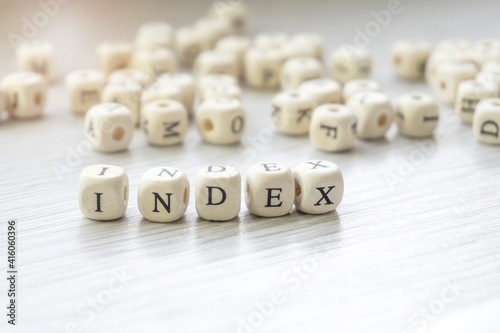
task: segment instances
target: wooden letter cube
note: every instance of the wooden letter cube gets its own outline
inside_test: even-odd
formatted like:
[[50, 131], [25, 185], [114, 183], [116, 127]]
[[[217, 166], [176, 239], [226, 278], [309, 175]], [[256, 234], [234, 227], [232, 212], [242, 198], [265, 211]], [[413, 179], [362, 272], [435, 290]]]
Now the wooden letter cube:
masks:
[[209, 49], [209, 41], [206, 32], [200, 29], [193, 27], [182, 27], [177, 30], [175, 38], [176, 49], [177, 49], [179, 59], [182, 64], [186, 66], [191, 67], [194, 63], [199, 54]]
[[128, 146], [132, 139], [134, 131], [134, 125], [130, 111], [127, 107], [117, 103], [103, 103], [90, 108], [85, 117], [84, 124], [85, 134], [94, 149], [103, 152], [115, 152], [125, 150]]
[[295, 206], [300, 211], [309, 214], [322, 214], [335, 210], [342, 200], [344, 188], [343, 176], [338, 166], [332, 162], [320, 160], [312, 160], [301, 163], [293, 170], [293, 174], [295, 182]]
[[356, 79], [347, 82], [344, 86], [343, 95], [346, 104], [352, 96], [360, 92], [381, 92], [382, 89], [379, 83], [373, 80], [365, 79]]
[[438, 99], [444, 103], [449, 104], [453, 104], [456, 99], [456, 95], [459, 83], [465, 80], [474, 79], [479, 70], [473, 62], [461, 62], [459, 63], [442, 63], [436, 66], [436, 78], [435, 76], [436, 83], [431, 84]]
[[424, 78], [426, 62], [431, 52], [431, 46], [427, 42], [420, 40], [399, 40], [392, 47], [392, 61], [393, 69], [396, 75], [401, 78], [413, 80], [420, 80]]
[[140, 104], [142, 91], [142, 87], [138, 84], [132, 81], [125, 81], [118, 83], [111, 83], [105, 86], [102, 95], [102, 103], [118, 103], [128, 107], [131, 112], [133, 121], [135, 125], [139, 125], [140, 114], [140, 110], [141, 106]]
[[45, 107], [47, 96], [48, 84], [44, 77], [39, 74], [31, 72], [15, 72], [4, 77], [1, 83], [1, 89], [3, 92], [5, 108], [12, 117], [19, 118], [30, 118], [39, 117], [42, 113]]
[[24, 42], [17, 50], [17, 59], [19, 71], [33, 72], [42, 75], [48, 82], [52, 82], [56, 79], [55, 58], [53, 47], [51, 43], [47, 41], [40, 41], [35, 40]]
[[333, 78], [342, 84], [354, 79], [368, 78], [371, 76], [372, 68], [372, 59], [371, 55], [367, 50], [344, 46], [334, 51], [331, 58], [330, 68]]
[[246, 175], [245, 196], [246, 205], [250, 213], [258, 216], [267, 217], [275, 217], [285, 215], [289, 213], [293, 205], [294, 199], [294, 182], [292, 172], [289, 167], [281, 163], [268, 162], [255, 164], [248, 170]]
[[309, 94], [292, 91], [290, 92], [281, 92], [274, 97], [272, 103], [272, 119], [274, 127], [278, 132], [286, 134], [297, 135], [307, 134], [309, 131], [311, 116], [316, 106], [316, 103], [313, 97]]
[[134, 52], [131, 59], [130, 63], [130, 67], [141, 70], [148, 74], [154, 78], [166, 73], [172, 73], [177, 71], [178, 67], [177, 60], [172, 50], [161, 48], [157, 49], [140, 49]]
[[78, 188], [79, 207], [83, 215], [90, 219], [99, 220], [112, 220], [117, 219], [123, 216], [127, 208], [129, 192], [129, 186], [128, 177], [123, 168], [111, 165], [90, 165], [81, 171]]
[[237, 69], [237, 65], [235, 57], [233, 54], [219, 51], [203, 51], [198, 57], [195, 62], [194, 71], [198, 77], [210, 74], [227, 74], [236, 77], [238, 76]]
[[282, 55], [280, 51], [275, 49], [259, 48], [250, 48], [245, 55], [245, 77], [248, 84], [254, 88], [264, 89], [277, 88], [279, 84], [282, 61]]
[[192, 114], [195, 95], [195, 83], [194, 79], [192, 75], [187, 73], [166, 73], [159, 77], [157, 82], [161, 84], [172, 85], [180, 88], [182, 101], [189, 115]]
[[196, 193], [195, 197], [196, 203], [196, 209], [200, 217], [206, 220], [219, 221], [227, 221], [236, 217], [240, 211], [241, 195], [241, 177], [239, 171], [235, 168], [228, 166], [212, 165], [199, 170], [196, 177]]
[[141, 124], [142, 128], [146, 135], [147, 139], [150, 144], [164, 146], [177, 144], [183, 141], [188, 127], [188, 115], [183, 104], [175, 100], [161, 99], [142, 106]]
[[356, 137], [356, 117], [352, 110], [345, 106], [340, 104], [324, 104], [315, 109], [312, 116], [309, 135], [311, 141], [315, 147], [321, 150], [332, 152], [344, 151], [350, 149], [354, 146]]
[[350, 98], [346, 106], [353, 111], [357, 119], [357, 126], [356, 128], [357, 136], [362, 139], [377, 139], [384, 136], [393, 122], [394, 114], [393, 108], [389, 99], [386, 95], [378, 92], [360, 92]]
[[141, 103], [142, 107], [151, 102], [161, 100], [167, 99], [182, 102], [182, 93], [179, 87], [177, 86], [160, 82], [157, 82], [145, 88], [142, 93], [141, 99]]
[[422, 137], [431, 136], [437, 127], [439, 119], [439, 107], [432, 97], [428, 95], [419, 93], [409, 93], [401, 96], [398, 100], [396, 110], [396, 123], [401, 133], [406, 136], [413, 137]]
[[70, 106], [73, 111], [80, 114], [84, 114], [94, 105], [101, 103], [102, 97], [102, 93], [105, 83], [105, 78], [101, 72], [94, 70], [81, 70], [75, 71], [67, 75], [66, 80], [66, 84], [70, 99]]
[[133, 51], [133, 44], [126, 42], [103, 42], [98, 46], [96, 51], [99, 63], [99, 67], [102, 73], [106, 76], [117, 70], [123, 69], [128, 67]]
[[282, 90], [297, 90], [304, 81], [321, 78], [323, 76], [323, 72], [321, 63], [315, 58], [309, 57], [297, 57], [286, 61], [283, 66], [281, 70], [281, 79], [280, 81]]
[[500, 98], [483, 99], [477, 106], [473, 120], [473, 133], [480, 142], [491, 144], [500, 144]]
[[333, 80], [328, 78], [320, 78], [306, 81], [301, 84], [299, 88], [299, 92], [308, 94], [312, 96], [316, 101], [316, 105], [329, 104], [338, 104], [342, 103], [342, 90], [340, 84]]
[[246, 126], [246, 117], [240, 100], [230, 98], [217, 98], [204, 101], [198, 108], [195, 119], [198, 130], [205, 142], [223, 145], [237, 143], [243, 134]]
[[141, 214], [148, 220], [154, 222], [173, 222], [183, 217], [189, 203], [190, 189], [190, 185], [189, 180], [185, 173], [178, 169], [170, 167], [156, 167], [145, 172], [141, 178], [138, 191], [138, 204]]
[[472, 124], [476, 107], [481, 100], [491, 98], [499, 97], [499, 90], [497, 85], [491, 85], [483, 83], [478, 80], [465, 80], [460, 83], [458, 87], [457, 96], [455, 104], [455, 110], [459, 115], [462, 121], [469, 124]]
[[173, 43], [174, 29], [169, 23], [161, 21], [153, 21], [142, 24], [139, 28], [136, 35], [135, 44], [137, 48], [155, 49], [160, 48], [164, 48], [173, 49]]
[[251, 45], [251, 41], [247, 37], [241, 36], [227, 36], [218, 41], [216, 46], [216, 50], [219, 51], [228, 53], [233, 54], [236, 60], [237, 66], [237, 77], [240, 78], [243, 76], [243, 72], [245, 59], [245, 55], [247, 51]]

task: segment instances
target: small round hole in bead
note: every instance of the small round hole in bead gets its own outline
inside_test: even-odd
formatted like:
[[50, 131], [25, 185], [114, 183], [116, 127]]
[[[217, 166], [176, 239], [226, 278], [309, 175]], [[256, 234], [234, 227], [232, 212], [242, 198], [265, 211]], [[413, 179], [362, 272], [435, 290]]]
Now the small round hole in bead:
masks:
[[340, 110], [336, 107], [330, 107], [328, 110], [332, 112], [337, 112]]
[[299, 94], [297, 93], [290, 93], [290, 96], [294, 98], [298, 98], [299, 96]]
[[125, 133], [123, 127], [119, 126], [115, 128], [112, 133], [112, 138], [117, 141], [121, 140], [123, 137]]
[[126, 185], [124, 188], [124, 201], [127, 201], [128, 195], [128, 188]]
[[183, 197], [183, 204], [186, 205], [188, 204], [188, 189], [187, 186], [184, 190]]
[[165, 102], [160, 102], [159, 104], [158, 102], [158, 107], [164, 108], [169, 107], [170, 104]]
[[250, 187], [248, 183], [246, 185], [246, 192], [247, 198], [250, 198]]
[[377, 125], [380, 127], [384, 126], [387, 122], [387, 116], [384, 114], [383, 114], [379, 116], [377, 120]]
[[396, 66], [400, 65], [402, 61], [401, 57], [400, 56], [396, 56], [394, 59], [394, 62]]
[[500, 107], [500, 102], [498, 101], [493, 101], [492, 104], [493, 106]]
[[443, 90], [447, 89], [446, 88], [446, 83], [445, 82], [441, 82], [440, 84], [440, 88]]
[[422, 96], [420, 95], [412, 95], [412, 98], [416, 100], [421, 100], [422, 98]]
[[301, 187], [298, 181], [297, 180], [296, 178], [295, 180], [295, 197], [297, 198], [301, 195], [302, 191], [301, 193]]
[[213, 129], [213, 124], [211, 120], [210, 119], [206, 119], [205, 121], [204, 119], [203, 125], [203, 129], [207, 131], [212, 131]]
[[35, 105], [40, 105], [42, 101], [42, 94], [39, 92], [37, 92], [34, 97], [34, 101]]

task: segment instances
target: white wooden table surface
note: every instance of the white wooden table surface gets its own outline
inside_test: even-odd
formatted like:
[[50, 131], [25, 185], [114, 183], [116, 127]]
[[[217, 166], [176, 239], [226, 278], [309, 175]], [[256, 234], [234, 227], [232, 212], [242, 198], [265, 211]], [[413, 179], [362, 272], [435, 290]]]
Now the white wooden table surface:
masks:
[[[71, 70], [96, 67], [94, 48], [101, 40], [132, 39], [138, 24], [150, 19], [165, 19], [177, 26], [189, 24], [206, 12], [209, 1], [71, 1], [63, 6], [35, 35], [53, 41], [58, 52], [59, 80], [51, 89], [44, 118], [32, 121], [2, 120], [0, 124], [0, 182], [2, 333], [6, 327], [6, 231], [8, 218], [18, 220], [19, 303], [17, 332], [33, 332], [400, 332], [412, 329], [427, 331], [427, 327], [454, 313], [465, 313], [479, 305], [499, 314], [500, 284], [500, 147], [479, 144], [448, 107], [443, 106], [438, 136], [430, 140], [410, 140], [399, 135], [393, 126], [384, 141], [358, 142], [353, 152], [330, 154], [318, 151], [303, 137], [289, 137], [273, 133], [270, 128], [270, 100], [275, 92], [244, 91], [244, 101], [248, 117], [248, 128], [241, 146], [219, 147], [203, 143], [192, 125], [183, 145], [163, 148], [149, 147], [138, 129], [128, 152], [111, 154], [83, 150], [82, 118], [70, 113], [63, 78]], [[222, 223], [201, 221], [195, 212], [193, 195], [185, 218], [176, 223], [158, 224], [143, 220], [135, 203], [140, 175], [152, 166], [175, 166], [187, 172], [193, 188], [196, 170], [211, 163], [237, 163], [243, 176], [250, 165], [263, 161], [280, 161], [292, 167], [307, 159], [328, 159], [340, 165], [345, 179], [345, 197], [335, 213], [312, 217], [294, 211], [288, 216], [273, 219], [252, 217], [243, 205], [238, 220]], [[391, 76], [388, 54], [391, 43], [401, 37], [423, 37], [434, 44], [443, 38], [460, 37], [476, 40], [485, 37], [499, 37], [498, 12], [500, 4], [487, 1], [400, 1], [402, 10], [368, 43], [375, 56], [375, 77], [394, 101], [401, 93], [413, 91], [430, 92], [426, 84], [403, 82]], [[373, 18], [370, 12], [388, 9], [386, 1], [289, 1], [259, 0], [248, 3], [251, 12], [249, 33], [280, 30], [291, 34], [309, 30], [326, 36], [328, 53], [341, 42], [353, 42], [356, 27], [363, 29]], [[99, 162], [124, 166], [130, 178], [130, 203], [125, 218], [111, 222], [95, 222], [82, 217], [77, 204], [77, 181], [83, 167]], [[15, 56], [7, 38], [9, 32], [21, 34], [23, 16], [29, 19], [42, 9], [36, 1], [0, 1], [0, 77], [15, 70]], [[54, 172], [54, 165], [65, 165], [65, 173]]]

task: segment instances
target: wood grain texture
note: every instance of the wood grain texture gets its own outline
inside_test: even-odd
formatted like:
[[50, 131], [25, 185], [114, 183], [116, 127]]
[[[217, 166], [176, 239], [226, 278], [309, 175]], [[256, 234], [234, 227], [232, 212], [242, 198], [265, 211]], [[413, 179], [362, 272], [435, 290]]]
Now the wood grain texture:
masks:
[[[441, 107], [440, 134], [431, 140], [412, 140], [399, 136], [394, 126], [384, 141], [358, 141], [354, 151], [340, 154], [321, 153], [309, 144], [308, 138], [277, 135], [270, 128], [270, 101], [274, 93], [244, 90], [244, 101], [248, 116], [248, 128], [242, 144], [222, 148], [203, 143], [192, 124], [183, 145], [164, 148], [149, 147], [138, 129], [128, 152], [110, 155], [87, 150], [75, 158], [72, 153], [85, 146], [82, 118], [70, 113], [63, 79], [65, 74], [75, 69], [96, 67], [94, 47], [104, 39], [132, 39], [137, 26], [145, 20], [163, 18], [178, 26], [191, 23], [205, 12], [209, 1], [72, 1], [63, 7], [36, 36], [52, 40], [58, 51], [60, 80], [51, 88], [45, 117], [35, 121], [2, 120], [0, 124], [0, 200], [2, 271], [5, 267], [6, 220], [17, 219], [19, 227], [19, 331], [62, 332], [73, 323], [84, 332], [238, 332], [241, 317], [248, 323], [249, 315], [257, 324], [240, 332], [398, 332], [423, 326], [421, 309], [435, 306], [444, 293], [452, 298], [428, 323], [500, 298], [500, 148], [477, 143], [469, 126], [460, 123], [449, 107]], [[307, 159], [328, 159], [340, 165], [345, 179], [345, 197], [335, 213], [312, 217], [293, 211], [289, 216], [271, 219], [252, 217], [243, 205], [238, 220], [222, 223], [202, 221], [196, 214], [193, 197], [184, 219], [176, 223], [156, 224], [143, 220], [136, 205], [137, 187], [141, 174], [153, 166], [174, 166], [186, 171], [193, 187], [196, 170], [211, 163], [236, 163], [243, 175], [251, 164], [262, 161], [279, 161], [292, 167]], [[473, 3], [463, 0], [450, 2], [402, 1], [403, 10], [369, 42], [375, 58], [375, 77], [393, 101], [402, 93], [413, 91], [429, 92], [427, 85], [396, 80], [390, 72], [388, 50], [394, 40], [406, 37], [422, 37], [433, 43], [448, 37], [480, 38], [500, 35], [497, 19], [499, 4], [481, 0]], [[369, 12], [386, 9], [386, 1], [258, 1], [250, 2], [250, 34], [278, 29], [289, 33], [312, 31], [325, 35], [328, 53], [341, 42], [352, 42], [356, 27], [362, 28], [373, 18]], [[125, 168], [130, 178], [130, 199], [126, 217], [114, 222], [92, 222], [79, 213], [76, 194], [79, 172], [87, 165], [96, 163], [116, 164]], [[20, 31], [23, 17], [30, 17], [41, 8], [33, 1], [1, 1], [0, 6], [0, 36]], [[14, 53], [6, 38], [0, 39], [0, 77], [15, 69]], [[258, 303], [267, 303], [281, 291], [282, 297], [269, 316], [255, 315]], [[121, 287], [113, 282], [123, 270], [132, 277]], [[58, 176], [53, 170], [54, 163], [66, 165], [68, 172]], [[97, 311], [86, 305], [97, 296], [102, 304]], [[2, 296], [8, 285], [2, 277], [0, 285]], [[1, 331], [7, 326], [2, 318]]]

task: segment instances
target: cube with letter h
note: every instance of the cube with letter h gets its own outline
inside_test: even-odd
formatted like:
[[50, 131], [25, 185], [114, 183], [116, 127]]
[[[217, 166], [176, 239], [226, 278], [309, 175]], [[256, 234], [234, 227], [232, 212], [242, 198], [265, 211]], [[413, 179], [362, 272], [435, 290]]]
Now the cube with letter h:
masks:
[[141, 214], [148, 220], [155, 222], [172, 222], [181, 218], [184, 214], [189, 203], [190, 187], [188, 178], [184, 172], [178, 169], [170, 167], [155, 167], [145, 172], [140, 181], [138, 192], [138, 204]]

